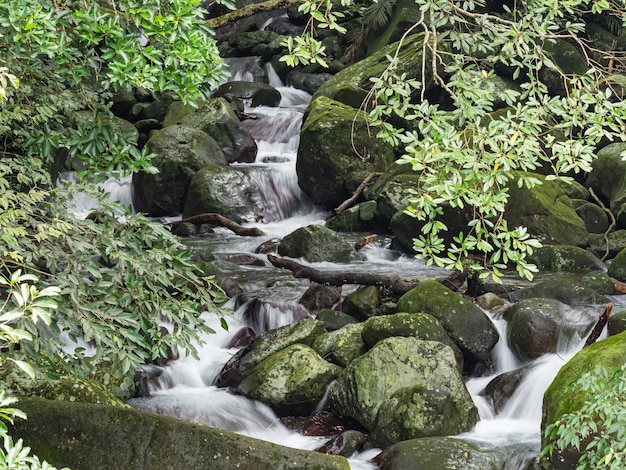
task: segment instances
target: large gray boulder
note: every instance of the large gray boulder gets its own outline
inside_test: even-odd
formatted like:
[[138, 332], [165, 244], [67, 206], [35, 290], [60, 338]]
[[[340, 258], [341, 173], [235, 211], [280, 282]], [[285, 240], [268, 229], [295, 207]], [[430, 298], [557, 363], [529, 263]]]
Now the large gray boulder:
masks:
[[345, 458], [289, 448], [219, 429], [153, 413], [128, 408], [30, 398], [20, 400], [19, 406], [28, 416], [27, 420], [17, 419], [9, 431], [14, 439], [22, 438], [35, 454], [58, 468], [67, 466], [75, 470], [117, 470], [122, 469], [145, 470], [188, 470], [197, 469], [230, 470], [234, 468], [249, 469], [308, 469], [349, 470], [349, 464]]
[[205, 213], [217, 213], [238, 223], [256, 221], [262, 219], [264, 214], [261, 195], [259, 189], [253, 182], [249, 175], [248, 170], [234, 166], [207, 165], [195, 174], [189, 183], [183, 209], [183, 218]]
[[487, 361], [490, 352], [500, 338], [496, 329], [485, 313], [475, 304], [455, 293], [437, 281], [429, 280], [420, 282], [418, 286], [403, 295], [398, 301], [398, 311], [411, 313], [422, 312], [427, 313], [437, 318], [450, 337], [462, 351], [466, 362], [471, 364]]
[[330, 381], [337, 377], [342, 368], [326, 361], [310, 347], [302, 344], [294, 344], [270, 356], [258, 364], [233, 390], [238, 393], [259, 401], [278, 409], [283, 409], [294, 406], [307, 406], [312, 410], [324, 394]]
[[391, 146], [372, 135], [362, 112], [321, 95], [310, 103], [301, 132], [296, 168], [299, 186], [314, 202], [333, 209], [350, 197], [360, 184], [370, 173], [384, 171], [397, 157]]
[[[414, 338], [393, 337], [380, 341], [371, 350], [351, 362], [341, 373], [330, 389], [329, 398], [331, 406], [341, 415], [355, 419], [372, 432], [376, 444], [384, 445], [424, 435], [425, 429], [432, 435], [446, 435], [454, 427], [453, 433], [468, 431], [477, 422], [478, 414], [458, 369], [452, 350], [442, 343]], [[454, 423], [443, 424], [440, 419], [441, 415], [454, 417]]]
[[164, 126], [178, 124], [202, 130], [213, 138], [219, 145], [229, 163], [238, 162], [255, 162], [257, 146], [253, 138], [245, 127], [241, 123], [225, 98], [216, 98], [201, 103], [196, 107], [185, 105], [180, 102], [175, 102], [169, 107], [168, 112], [163, 122]]
[[135, 208], [139, 211], [144, 212], [151, 216], [178, 215], [183, 211], [184, 198], [189, 184], [192, 178], [199, 170], [208, 165], [222, 166], [227, 164], [224, 154], [214, 139], [201, 130], [179, 125], [175, 125], [153, 133], [146, 145], [154, 156], [152, 164], [160, 171], [156, 174], [140, 173], [135, 174], [133, 178], [133, 196]]
[[285, 236], [281, 241], [278, 248], [279, 255], [295, 258], [304, 258], [311, 262], [319, 262], [326, 261], [339, 263], [352, 261], [356, 259], [360, 259], [361, 255], [355, 251], [351, 244], [337, 233], [321, 225], [312, 224], [308, 226], [298, 228], [293, 232]]

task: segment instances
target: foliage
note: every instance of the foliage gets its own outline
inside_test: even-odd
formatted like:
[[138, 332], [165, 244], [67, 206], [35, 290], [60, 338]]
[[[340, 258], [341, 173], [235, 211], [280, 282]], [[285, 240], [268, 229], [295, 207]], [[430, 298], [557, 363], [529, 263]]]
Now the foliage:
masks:
[[378, 30], [384, 28], [388, 24], [392, 17], [394, 8], [398, 0], [378, 0], [373, 2], [364, 9], [362, 15], [365, 26], [374, 30]]
[[610, 376], [605, 368], [599, 367], [582, 375], [577, 381], [570, 385], [569, 392], [583, 391], [591, 393], [592, 398], [589, 398], [578, 412], [564, 415], [557, 422], [547, 426], [544, 433], [551, 443], [542, 449], [542, 456], [551, 455], [555, 449], [563, 450], [570, 446], [582, 452], [576, 468], [580, 470], [604, 468], [614, 470], [623, 469], [626, 465], [626, 363]]
[[[5, 301], [0, 307], [0, 348], [6, 348], [23, 340], [31, 340], [33, 336], [27, 331], [13, 326], [18, 319], [21, 323], [35, 324], [41, 322], [49, 324], [51, 316], [51, 312], [57, 308], [54, 298], [59, 294], [59, 289], [53, 286], [47, 287], [40, 291], [31, 282], [38, 282], [37, 277], [31, 274], [25, 274], [18, 271], [11, 274], [10, 280], [0, 276], [0, 286], [9, 290]], [[38, 458], [30, 455], [30, 448], [24, 447], [21, 439], [14, 443], [9, 435], [5, 422], [13, 423], [15, 418], [27, 418], [22, 411], [11, 406], [16, 402], [16, 398], [7, 395], [4, 389], [0, 388], [0, 437], [3, 441], [3, 446], [0, 450], [0, 468], [22, 470], [54, 470], [54, 468], [45, 462], [40, 462]], [[34, 378], [34, 372], [29, 363], [8, 358], [29, 375]], [[0, 355], [0, 368], [5, 360]]]
[[[481, 254], [482, 261], [473, 265], [475, 269], [487, 268], [479, 276], [499, 278], [507, 264], [515, 265], [519, 274], [530, 279], [536, 268], [524, 259], [539, 243], [522, 227], [509, 227], [504, 217], [509, 185], [533, 187], [540, 182], [519, 172], [549, 168], [557, 176], [570, 176], [589, 169], [599, 142], [626, 139], [626, 106], [604, 82], [605, 72], [598, 63], [592, 65], [587, 45], [577, 37], [584, 28], [583, 15], [591, 11], [598, 13], [617, 6], [604, 2], [588, 2], [581, 0], [530, 1], [516, 4], [515, 10], [503, 5], [503, 12], [498, 14], [479, 11], [485, 1], [417, 0], [422, 19], [406, 34], [422, 31], [425, 40], [422, 77], [407, 77], [398, 72], [397, 55], [388, 57], [390, 64], [383, 76], [374, 78], [369, 100], [375, 102], [369, 113], [372, 125], [379, 128], [378, 137], [403, 148], [405, 153], [398, 162], [411, 166], [419, 176], [419, 185], [414, 189], [407, 212], [423, 222], [422, 232], [413, 242], [419, 256], [439, 265], [462, 270], [464, 261], [471, 255]], [[565, 74], [555, 63], [548, 46], [567, 40], [576, 45], [587, 59], [588, 72], [580, 74]], [[468, 230], [455, 236], [449, 244], [443, 235], [447, 228], [441, 219], [445, 207], [469, 213]], [[505, 70], [520, 87], [499, 91], [495, 86], [496, 70]], [[431, 101], [425, 92], [435, 84], [447, 98]], [[547, 77], [556, 77], [564, 93], [558, 94], [548, 89]], [[626, 11], [623, 6], [610, 13], [622, 18]], [[496, 113], [496, 101], [502, 101], [504, 108]], [[393, 124], [403, 122], [403, 128]]]

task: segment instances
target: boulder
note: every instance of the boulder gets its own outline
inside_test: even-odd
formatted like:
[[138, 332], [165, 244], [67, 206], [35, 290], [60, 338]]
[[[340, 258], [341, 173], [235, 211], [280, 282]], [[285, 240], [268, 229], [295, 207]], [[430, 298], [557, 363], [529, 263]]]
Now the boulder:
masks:
[[609, 229], [609, 218], [604, 210], [596, 204], [586, 201], [585, 201], [575, 207], [576, 212], [584, 222], [587, 229], [590, 234], [603, 234]]
[[[408, 439], [416, 435], [421, 436], [427, 422], [435, 431], [442, 409], [422, 408], [425, 403], [438, 403], [442, 406], [450, 407], [450, 416], [455, 415], [457, 432], [468, 431], [477, 422], [478, 414], [458, 369], [452, 350], [442, 343], [414, 338], [393, 337], [382, 340], [366, 353], [353, 361], [342, 371], [330, 389], [329, 398], [331, 406], [341, 415], [355, 419], [376, 436], [378, 441], [388, 443]], [[379, 419], [379, 412], [391, 399], [397, 399], [397, 407], [387, 407]], [[444, 390], [451, 395], [444, 399], [438, 397], [437, 390]], [[398, 428], [390, 430], [389, 426], [395, 421], [399, 422]]]
[[222, 166], [227, 163], [224, 155], [214, 139], [201, 130], [183, 126], [175, 125], [153, 133], [147, 144], [148, 148], [155, 156], [151, 163], [160, 171], [156, 174], [136, 173], [133, 178], [133, 197], [136, 210], [144, 212], [151, 216], [176, 215], [180, 214], [183, 209], [185, 195], [189, 184], [194, 175], [201, 169], [208, 165]]
[[376, 457], [376, 461], [380, 463], [380, 470], [415, 470], [417, 461], [420, 468], [431, 470], [496, 470], [501, 468], [492, 454], [481, 450], [475, 445], [458, 439], [448, 438], [429, 437], [409, 440], [395, 444]]
[[612, 290], [612, 284], [603, 273], [596, 273], [599, 275], [579, 278], [568, 275], [545, 280], [529, 286], [514, 291], [509, 294], [509, 299], [514, 302], [526, 299], [539, 298], [553, 299], [572, 306], [578, 305], [599, 304], [608, 302], [607, 294], [612, 294], [617, 293]]
[[609, 265], [608, 271], [608, 275], [620, 281], [626, 281], [626, 248], [624, 248], [614, 258]]
[[221, 97], [227, 94], [231, 94], [241, 99], [246, 99], [251, 101], [251, 107], [262, 106], [274, 107], [279, 106], [282, 98], [280, 92], [273, 87], [265, 83], [244, 81], [229, 81], [219, 86], [217, 90], [213, 93], [213, 97]]
[[327, 73], [308, 73], [293, 71], [287, 75], [286, 85], [305, 91], [312, 95], [320, 86], [332, 77], [332, 75]]
[[509, 227], [523, 226], [527, 228], [529, 233], [546, 244], [570, 245], [583, 247], [587, 245], [589, 236], [584, 222], [578, 215], [572, 206], [571, 201], [554, 181], [548, 180], [542, 175], [525, 172], [524, 176], [538, 179], [543, 183], [530, 189], [524, 185], [520, 188], [515, 179], [508, 184], [509, 198], [505, 210], [505, 216]]
[[32, 398], [20, 400], [19, 408], [27, 413], [28, 420], [16, 420], [9, 430], [14, 439], [21, 438], [31, 448], [32, 452], [56, 467], [68, 466], [75, 470], [118, 470], [124, 468], [136, 470], [183, 470], [209, 468], [213, 470], [229, 470], [234, 468], [263, 469], [326, 469], [349, 470], [349, 464], [345, 458], [289, 448], [208, 426], [196, 424], [179, 419], [125, 407], [117, 407], [71, 402], [53, 401]]
[[321, 447], [317, 449], [317, 452], [321, 452], [325, 454], [340, 455], [347, 457], [351, 456], [364, 445], [367, 440], [367, 435], [361, 432], [354, 430], [348, 430], [331, 439]]
[[585, 185], [592, 188], [596, 195], [605, 201], [607, 201], [612, 212], [616, 217], [618, 228], [626, 228], [626, 163], [621, 156], [622, 152], [626, 151], [626, 142], [611, 143], [599, 150], [596, 157], [592, 163], [592, 169], [589, 173]]
[[[314, 202], [329, 208], [336, 207], [349, 197], [370, 173], [384, 171], [397, 157], [392, 147], [371, 134], [363, 113], [331, 99], [321, 96], [310, 103], [301, 132], [296, 165], [299, 186]], [[356, 154], [355, 149], [361, 154]]]
[[332, 286], [324, 284], [319, 284], [315, 282], [311, 282], [311, 283], [298, 302], [305, 307], [311, 314], [316, 314], [323, 309], [330, 309], [341, 301], [342, 286]]
[[622, 249], [626, 247], [626, 230], [620, 229], [607, 234], [608, 244], [604, 234], [590, 234], [589, 239], [589, 250], [597, 256], [610, 259], [614, 258]]
[[384, 231], [388, 227], [380, 224], [376, 218], [377, 210], [377, 205], [376, 201], [367, 201], [355, 205], [343, 211], [326, 221], [326, 227], [339, 232], [373, 232]]
[[[542, 441], [542, 448], [551, 443], [545, 436], [544, 431], [547, 425], [554, 423], [564, 415], [570, 413], [575, 413], [582, 408], [587, 400], [596, 401], [597, 394], [592, 388], [584, 390], [572, 390], [570, 385], [587, 372], [594, 370], [596, 366], [602, 366], [607, 369], [609, 376], [624, 364], [624, 359], [626, 355], [626, 331], [594, 343], [582, 349], [562, 367], [544, 394], [541, 431]], [[555, 449], [551, 460], [542, 468], [553, 469], [568, 469], [575, 468], [579, 457], [579, 453], [567, 451], [564, 455], [560, 449]]]
[[626, 331], [626, 310], [621, 310], [610, 317], [607, 324], [607, 332], [609, 336], [614, 336]]
[[558, 340], [562, 331], [567, 329], [566, 319], [571, 309], [565, 304], [556, 300], [541, 298], [532, 298], [518, 302], [505, 312], [504, 317], [508, 324], [508, 337], [511, 347], [519, 358], [526, 360], [535, 359], [545, 354], [557, 352]]
[[311, 225], [299, 228], [284, 237], [280, 243], [278, 250], [279, 255], [295, 258], [304, 258], [310, 262], [319, 262], [326, 261], [340, 263], [352, 261], [361, 258], [362, 255], [355, 251], [351, 244], [334, 231], [320, 225], [313, 224]]
[[269, 356], [258, 364], [233, 390], [237, 393], [262, 402], [277, 409], [283, 409], [296, 406], [313, 410], [324, 394], [330, 381], [336, 378], [342, 368], [326, 361], [310, 347], [302, 344], [294, 344], [282, 350]]
[[541, 247], [534, 249], [533, 253], [527, 256], [527, 261], [535, 264], [539, 270], [544, 270], [565, 271], [569, 272], [574, 271], [587, 271], [591, 270], [606, 271], [607, 267], [604, 263], [593, 254], [583, 248], [575, 246], [559, 245], [545, 245]]
[[499, 375], [490, 381], [480, 395], [488, 397], [496, 414], [500, 413], [506, 405], [508, 401], [515, 392], [518, 386], [525, 377], [529, 370], [527, 367], [522, 367], [512, 371], [506, 372]]
[[333, 331], [338, 329], [346, 325], [355, 323], [359, 322], [355, 318], [348, 315], [342, 312], [336, 310], [326, 309], [321, 309], [317, 315], [317, 319], [323, 322], [325, 326], [328, 331]]
[[217, 213], [238, 223], [257, 221], [263, 218], [264, 213], [260, 191], [253, 182], [249, 175], [248, 169], [231, 166], [207, 165], [194, 175], [189, 184], [183, 207], [183, 218], [205, 213]]
[[223, 98], [217, 98], [200, 103], [197, 107], [176, 102], [171, 105], [163, 122], [164, 126], [178, 124], [202, 130], [213, 138], [219, 145], [229, 163], [237, 162], [248, 163], [256, 161], [257, 146], [253, 138], [245, 127], [240, 122], [227, 100]]
[[362, 332], [364, 325], [361, 323], [353, 323], [331, 332], [324, 333], [317, 337], [313, 343], [312, 347], [318, 354], [338, 365], [345, 367], [355, 359], [364, 353], [367, 349], [362, 338]]
[[381, 305], [381, 296], [377, 286], [371, 285], [373, 286], [364, 286], [359, 288], [354, 292], [346, 296], [342, 303], [342, 311], [360, 321], [363, 321], [376, 315]]
[[470, 301], [455, 293], [437, 281], [428, 280], [420, 282], [418, 286], [403, 295], [398, 301], [398, 311], [412, 313], [423, 312], [431, 315], [439, 321], [450, 337], [454, 341], [464, 354], [465, 361], [471, 364], [487, 361], [490, 352], [499, 339], [499, 335], [493, 324], [482, 310]]

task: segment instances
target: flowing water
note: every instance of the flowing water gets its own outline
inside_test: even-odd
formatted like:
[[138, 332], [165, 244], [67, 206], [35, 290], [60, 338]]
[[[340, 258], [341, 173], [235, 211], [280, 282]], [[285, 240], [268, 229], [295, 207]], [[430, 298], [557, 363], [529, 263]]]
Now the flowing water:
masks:
[[[200, 359], [181, 358], [164, 367], [149, 366], [148, 374], [159, 378], [152, 383], [151, 397], [130, 400], [132, 406], [222, 428], [288, 446], [312, 450], [321, 446], [327, 439], [300, 435], [287, 429], [269, 407], [215, 386], [216, 379], [222, 367], [237, 350], [226, 347], [240, 328], [251, 327], [258, 333], [299, 320], [308, 313], [296, 302], [308, 286], [308, 281], [293, 278], [290, 272], [273, 268], [264, 256], [254, 252], [263, 241], [282, 237], [299, 227], [310, 224], [322, 224], [329, 214], [313, 206], [298, 188], [295, 167], [300, 127], [304, 111], [310, 99], [307, 93], [283, 86], [272, 70], [263, 69], [253, 57], [230, 62], [234, 79], [252, 81], [267, 78], [284, 96], [278, 108], [247, 108], [244, 112], [252, 118], [244, 123], [258, 143], [258, 155], [255, 163], [249, 164], [255, 184], [262, 188], [265, 218], [262, 224], [256, 224], [268, 235], [258, 238], [241, 237], [219, 228], [207, 238], [190, 238], [185, 243], [192, 247], [209, 251], [223, 270], [231, 269], [232, 276], [244, 289], [245, 293], [230, 300], [228, 306], [234, 312], [228, 316], [229, 332], [220, 328], [218, 319], [207, 314], [207, 321], [213, 324], [216, 334], [205, 337], [205, 344], [199, 349]], [[527, 470], [539, 452], [542, 395], [561, 366], [581, 347], [581, 338], [574, 334], [564, 337], [558, 353], [544, 356], [530, 363], [523, 363], [516, 358], [506, 342], [506, 322], [499, 318], [492, 318], [502, 338], [493, 351], [494, 371], [492, 376], [468, 379], [467, 386], [479, 410], [480, 421], [472, 432], [456, 436], [494, 452], [501, 468], [509, 470]], [[430, 279], [444, 277], [447, 273], [389, 249], [389, 240], [382, 238], [362, 250], [368, 260], [344, 265], [315, 263], [317, 269], [328, 271], [362, 271], [392, 274], [414, 279]], [[497, 413], [481, 392], [496, 375], [525, 367], [526, 374], [504, 408]], [[379, 452], [374, 450], [352, 456], [350, 463], [353, 469], [376, 468], [367, 461]], [[234, 264], [232, 260], [242, 255], [254, 261], [244, 266]], [[579, 322], [592, 324], [594, 320], [582, 311]], [[127, 183], [110, 181], [109, 187]], [[356, 287], [345, 286], [344, 294]]]

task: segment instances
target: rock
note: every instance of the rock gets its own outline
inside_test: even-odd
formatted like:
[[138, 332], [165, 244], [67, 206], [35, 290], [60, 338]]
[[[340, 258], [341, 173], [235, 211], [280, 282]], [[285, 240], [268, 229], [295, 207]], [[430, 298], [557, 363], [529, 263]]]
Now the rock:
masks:
[[341, 367], [329, 363], [320, 357], [311, 347], [301, 344], [294, 344], [262, 360], [233, 390], [237, 393], [262, 402], [277, 409], [281, 409], [298, 406], [305, 407], [310, 410], [314, 409], [324, 394], [328, 385], [341, 372]]
[[[371, 134], [363, 114], [350, 107], [320, 95], [310, 103], [301, 132], [296, 168], [299, 186], [314, 202], [329, 208], [334, 208], [350, 197], [363, 180], [371, 173], [385, 170], [396, 158], [393, 148]], [[367, 155], [356, 155], [354, 148], [360, 152], [367, 151]]]
[[183, 218], [205, 213], [217, 213], [238, 223], [257, 221], [263, 218], [262, 198], [258, 189], [252, 181], [246, 169], [232, 166], [206, 165], [194, 175], [189, 184], [183, 208]]
[[221, 97], [227, 94], [231, 94], [239, 98], [251, 100], [251, 107], [262, 106], [275, 107], [279, 105], [282, 98], [280, 92], [273, 87], [265, 83], [244, 81], [229, 81], [219, 86], [217, 90], [213, 93], [213, 97]]
[[[419, 396], [425, 396], [438, 390], [445, 390], [451, 394], [450, 401], [459, 411], [458, 429], [469, 430], [477, 422], [478, 414], [460, 374], [451, 349], [441, 343], [410, 338], [393, 337], [381, 341], [366, 353], [353, 361], [342, 371], [330, 389], [329, 398], [331, 406], [341, 415], [355, 419], [367, 429], [372, 431], [379, 441], [388, 441], [410, 439], [412, 434], [420, 434], [426, 423], [435, 423], [439, 413], [419, 408]], [[393, 398], [406, 397], [409, 393], [409, 397], [394, 415], [393, 409], [386, 408], [383, 421], [377, 426], [377, 418], [382, 406]], [[400, 422], [402, 429], [395, 430], [391, 435], [386, 429], [394, 420]], [[399, 391], [411, 388], [413, 393]], [[419, 391], [416, 386], [424, 387]]]
[[608, 270], [608, 275], [620, 281], [626, 281], [626, 248], [624, 248], [614, 258], [609, 265]]
[[[236, 35], [236, 49], [241, 56], [251, 56], [262, 55], [257, 52], [260, 45], [267, 45], [280, 36], [277, 32], [269, 31], [255, 30], [257, 31], [242, 32]], [[253, 52], [256, 47], [257, 50]]]
[[499, 335], [493, 324], [486, 315], [479, 307], [455, 293], [437, 281], [428, 280], [420, 282], [418, 286], [403, 295], [398, 301], [398, 311], [411, 313], [422, 312], [430, 314], [438, 320], [451, 338], [463, 352], [465, 361], [471, 364], [487, 361], [491, 350], [499, 339]]
[[200, 104], [195, 108], [190, 105], [185, 105], [180, 102], [176, 102], [171, 105], [163, 122], [164, 126], [178, 124], [202, 130], [213, 138], [219, 145], [229, 163], [237, 162], [250, 163], [255, 161], [257, 150], [257, 146], [253, 138], [248, 131], [241, 123], [225, 98], [216, 98]]
[[345, 367], [355, 359], [363, 354], [367, 349], [362, 338], [362, 332], [364, 325], [361, 323], [347, 324], [341, 328], [331, 332], [321, 334], [314, 341], [312, 347], [318, 354], [338, 365]]
[[377, 286], [365, 286], [359, 288], [354, 292], [346, 296], [342, 303], [342, 311], [360, 321], [363, 321], [376, 315], [381, 305], [381, 296]]
[[[542, 298], [553, 299], [572, 306], [578, 305], [607, 303], [608, 299], [605, 295], [616, 293], [608, 290], [612, 287], [605, 283], [606, 277], [602, 273], [598, 273], [597, 279], [591, 278], [577, 278], [567, 275], [557, 278], [549, 279], [514, 291], [509, 294], [510, 300], [514, 302], [525, 299], [538, 298]], [[601, 283], [596, 282], [600, 279], [602, 279]]]
[[151, 152], [156, 154], [151, 163], [160, 170], [157, 174], [137, 173], [133, 176], [134, 204], [136, 209], [146, 213], [151, 216], [178, 215], [182, 212], [186, 192], [191, 179], [199, 170], [208, 165], [218, 166], [227, 164], [224, 155], [214, 139], [201, 130], [182, 126], [171, 126], [162, 130], [154, 132], [146, 144]]
[[311, 94], [312, 94], [324, 83], [332, 77], [332, 75], [327, 73], [307, 73], [292, 71], [287, 76], [286, 84], [297, 89], [303, 90]]
[[272, 355], [294, 344], [303, 344], [309, 346], [312, 344], [316, 337], [325, 332], [323, 324], [319, 321], [309, 318], [307, 318], [299, 322], [262, 333], [251, 343], [249, 347], [241, 357], [231, 377], [231, 384], [236, 385], [242, 380], [258, 365], [263, 361]]
[[345, 432], [345, 424], [340, 419], [328, 412], [316, 412], [307, 418], [305, 422], [301, 428], [296, 430], [301, 434], [307, 436], [335, 436]]
[[332, 230], [340, 232], [372, 232], [385, 231], [387, 227], [380, 224], [376, 219], [377, 209], [377, 205], [376, 201], [368, 201], [358, 204], [345, 210], [326, 221], [326, 227]]
[[539, 174], [525, 173], [525, 175], [541, 180], [542, 184], [529, 189], [525, 186], [519, 188], [515, 179], [508, 184], [509, 198], [505, 210], [505, 217], [508, 222], [509, 227], [523, 226], [527, 228], [529, 233], [538, 238], [545, 244], [570, 245], [583, 247], [587, 245], [589, 235], [583, 221], [576, 213], [569, 199], [558, 185]]
[[489, 398], [492, 404], [494, 411], [498, 414], [502, 411], [511, 397], [515, 392], [517, 388], [528, 372], [528, 368], [522, 366], [521, 368], [500, 374], [489, 382], [485, 388], [480, 394]]
[[35, 399], [20, 399], [20, 409], [28, 413], [28, 420], [17, 420], [9, 431], [15, 440], [22, 438], [37, 456], [58, 467], [69, 466], [75, 470], [117, 470], [130, 467], [135, 470], [182, 470], [208, 468], [215, 470], [230, 470], [234, 468], [280, 469], [334, 469], [349, 470], [349, 464], [343, 457], [327, 455], [284, 447], [231, 432], [189, 422], [179, 419], [124, 407], [116, 407]]
[[333, 331], [338, 329], [348, 324], [358, 323], [356, 319], [342, 312], [334, 310], [328, 309], [321, 309], [317, 315], [317, 319], [323, 322], [325, 326], [328, 331]]
[[609, 219], [607, 214], [599, 205], [586, 201], [575, 208], [576, 212], [584, 222], [589, 233], [600, 234], [604, 234], [607, 230], [609, 226]]
[[626, 247], [626, 230], [621, 229], [608, 233], [608, 248], [607, 245], [607, 241], [604, 234], [590, 234], [589, 239], [589, 250], [599, 257], [606, 257], [610, 259], [614, 258], [622, 249]]
[[555, 40], [544, 43], [544, 50], [549, 58], [557, 65], [560, 71], [554, 70], [545, 66], [539, 71], [540, 79], [548, 88], [551, 95], [567, 96], [567, 90], [564, 84], [562, 74], [569, 74], [584, 75], [589, 68], [587, 61], [575, 46], [562, 39]]
[[373, 317], [363, 323], [362, 337], [367, 347], [371, 348], [381, 340], [391, 337], [414, 337], [423, 340], [436, 341], [448, 345], [453, 351], [458, 364], [459, 364], [461, 371], [463, 367], [463, 355], [460, 349], [448, 335], [438, 320], [433, 316], [423, 313], [407, 313], [401, 312], [395, 314]]
[[361, 257], [348, 242], [335, 232], [322, 226], [313, 224], [308, 226], [299, 228], [284, 237], [281, 242], [278, 248], [279, 255], [295, 258], [302, 257], [311, 262], [319, 262], [326, 261], [339, 263], [352, 261]]
[[504, 306], [504, 301], [501, 297], [494, 293], [488, 292], [481, 295], [475, 299], [476, 303], [483, 309], [487, 310], [491, 310], [497, 307]]
[[[596, 400], [597, 395], [593, 389], [581, 390], [572, 390], [570, 385], [587, 372], [594, 370], [596, 366], [602, 366], [607, 369], [609, 376], [616, 370], [623, 365], [626, 354], [626, 331], [594, 343], [582, 349], [562, 367], [553, 381], [544, 394], [541, 431], [542, 441], [542, 448], [550, 443], [543, 433], [548, 424], [554, 423], [567, 413], [574, 413], [581, 409], [585, 402], [589, 400]], [[563, 454], [558, 450], [553, 453], [551, 464], [542, 468], [559, 469], [566, 469], [575, 468], [579, 453], [566, 453], [567, 460], [563, 462]]]
[[582, 248], [576, 246], [556, 245], [545, 245], [541, 247], [534, 249], [533, 253], [527, 256], [527, 261], [536, 264], [540, 270], [570, 271], [593, 270], [606, 271], [607, 267], [603, 262], [590, 252]]
[[341, 301], [341, 296], [342, 286], [332, 286], [311, 282], [311, 283], [298, 302], [310, 312], [316, 314], [323, 309], [330, 309], [335, 305]]
[[622, 158], [621, 154], [626, 150], [626, 142], [611, 143], [599, 150], [596, 157], [592, 163], [592, 169], [589, 173], [585, 185], [592, 188], [596, 195], [609, 203], [609, 207], [617, 220], [618, 228], [626, 228], [626, 213], [625, 209], [626, 201], [626, 163]]
[[562, 331], [567, 329], [566, 319], [570, 310], [566, 304], [553, 299], [537, 298], [532, 298], [518, 302], [505, 312], [504, 317], [508, 324], [508, 337], [511, 347], [519, 358], [526, 360], [535, 359], [547, 353], [553, 353], [557, 351], [558, 340]]
[[367, 437], [364, 433], [354, 430], [349, 430], [331, 439], [321, 447], [317, 449], [317, 452], [333, 455], [341, 455], [347, 457], [351, 456], [366, 442]]
[[380, 470], [415, 470], [418, 461], [420, 468], [431, 470], [496, 470], [500, 468], [492, 454], [488, 452], [480, 450], [477, 446], [458, 439], [429, 437], [409, 440], [395, 444], [378, 456], [375, 461], [380, 462]]
[[607, 331], [609, 336], [614, 336], [626, 331], [626, 310], [622, 310], [612, 315], [609, 319], [607, 325]]

